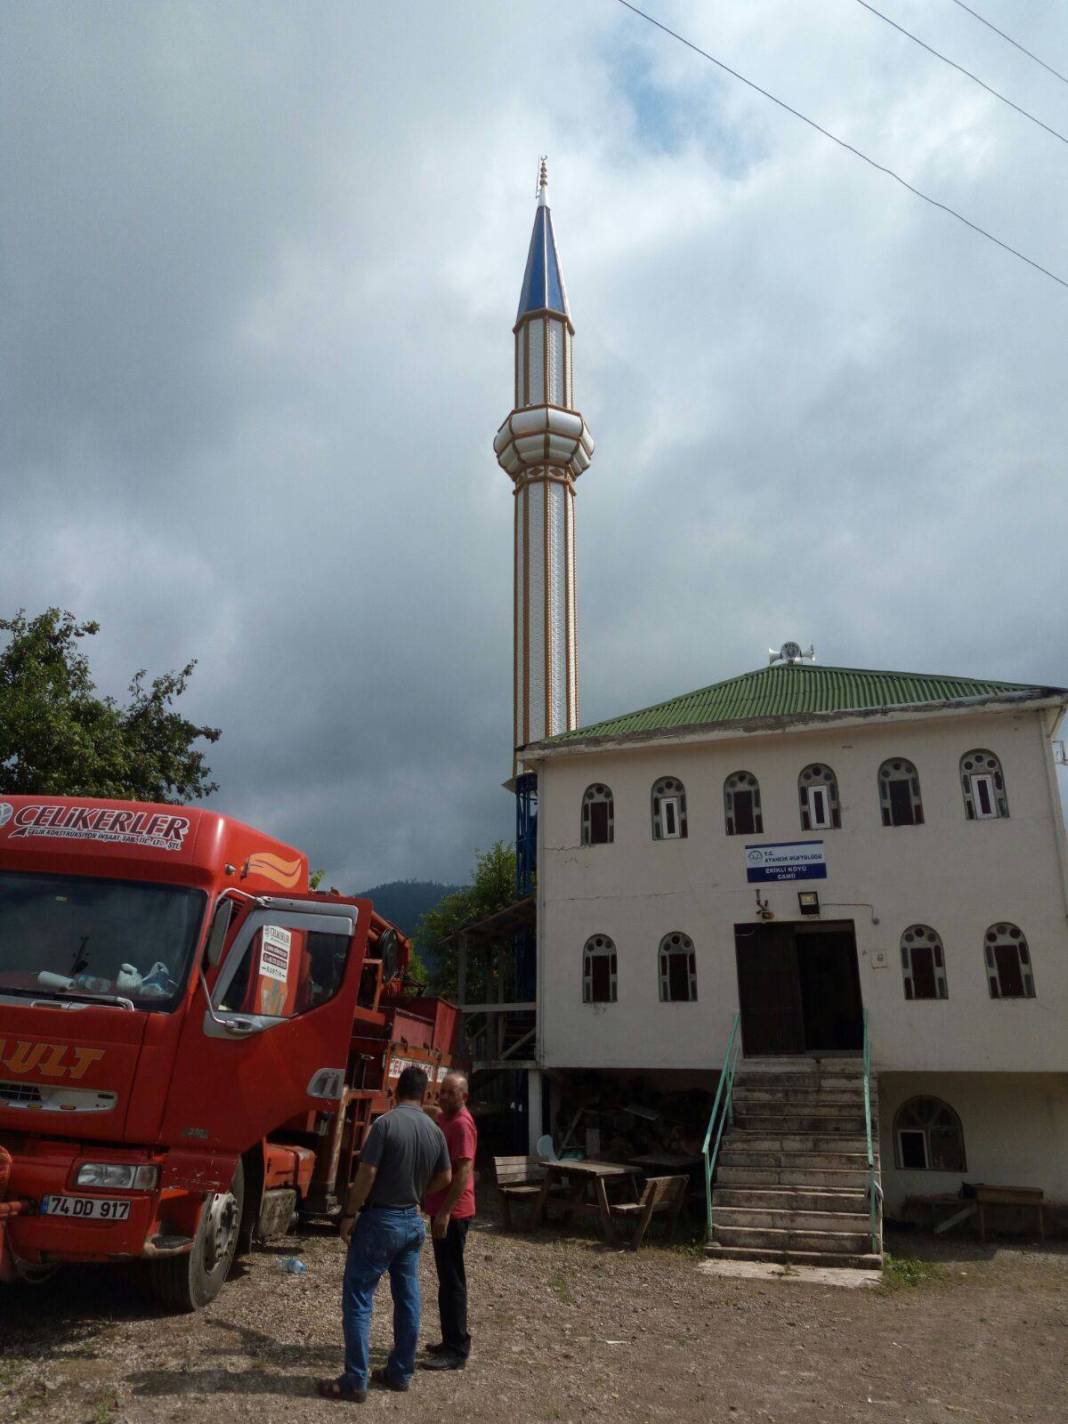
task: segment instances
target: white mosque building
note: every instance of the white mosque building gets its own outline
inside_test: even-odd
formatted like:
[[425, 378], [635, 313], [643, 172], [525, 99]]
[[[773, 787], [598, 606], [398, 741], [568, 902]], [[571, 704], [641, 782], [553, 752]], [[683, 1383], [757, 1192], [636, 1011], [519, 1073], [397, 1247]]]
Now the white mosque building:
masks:
[[881, 1250], [880, 1203], [889, 1216], [982, 1185], [1042, 1193], [1044, 1202], [1068, 1202], [1068, 851], [1051, 741], [1068, 705], [1066, 689], [956, 676], [817, 666], [790, 643], [767, 666], [593, 725], [578, 725], [574, 483], [589, 465], [594, 444], [573, 402], [572, 321], [547, 203], [544, 165], [515, 331], [515, 403], [493, 446], [515, 486], [514, 770], [537, 795], [537, 816], [520, 817], [520, 835], [536, 836], [536, 993], [531, 1068], [531, 1141], [542, 1131], [542, 1091], [576, 1070], [648, 1075], [663, 1082], [734, 1085], [716, 1165], [713, 1238], [720, 1254], [871, 1261]]

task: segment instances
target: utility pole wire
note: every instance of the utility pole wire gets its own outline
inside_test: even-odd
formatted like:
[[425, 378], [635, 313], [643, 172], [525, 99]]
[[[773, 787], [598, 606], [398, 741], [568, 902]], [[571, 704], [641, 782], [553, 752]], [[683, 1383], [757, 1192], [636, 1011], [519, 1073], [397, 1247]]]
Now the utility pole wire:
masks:
[[1023, 53], [1064, 83], [1068, 85], [1068, 78], [993, 24], [961, 0], [953, 0], [957, 5], [971, 15], [977, 20]]
[[972, 72], [940, 52], [879, 10], [867, 0], [855, 0], [861, 6], [931, 54], [970, 79], [987, 92], [1068, 146], [1068, 137], [1050, 126], [983, 81]]
[[621, 5], [803, 122], [874, 169], [884, 174], [926, 203], [946, 213], [973, 231], [1049, 278], [1068, 290], [1068, 281], [965, 217], [956, 210], [916, 188], [892, 169], [881, 164], [774, 95], [636, 6], [628, 0], [617, 0]]

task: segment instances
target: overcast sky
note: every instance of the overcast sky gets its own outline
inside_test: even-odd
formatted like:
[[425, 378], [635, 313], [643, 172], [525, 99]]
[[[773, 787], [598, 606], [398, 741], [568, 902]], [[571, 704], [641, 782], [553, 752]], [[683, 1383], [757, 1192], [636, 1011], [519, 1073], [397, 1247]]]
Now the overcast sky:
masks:
[[[1068, 684], [1064, 636], [1068, 292], [909, 194], [610, 0], [462, 0], [149, 3], [7, 0], [0, 16], [0, 615], [58, 604], [104, 625], [90, 652], [101, 687], [121, 695], [131, 673], [200, 661], [183, 710], [225, 733], [210, 753], [219, 806], [301, 847], [345, 890], [399, 877], [464, 879], [475, 849], [512, 834], [510, 798], [512, 495], [490, 443], [511, 402], [512, 326], [533, 215], [537, 155], [549, 153], [551, 206], [577, 333], [575, 392], [598, 446], [577, 500], [581, 721], [592, 722], [756, 667], [785, 639], [815, 643], [820, 662]], [[847, 0], [647, 0], [649, 11], [922, 189], [1068, 278], [1068, 148]], [[884, 0], [886, 13], [1067, 134], [1068, 88], [948, 0]], [[1063, 72], [1068, 72], [1068, 10], [1057, 0], [976, 0], [976, 9]]]

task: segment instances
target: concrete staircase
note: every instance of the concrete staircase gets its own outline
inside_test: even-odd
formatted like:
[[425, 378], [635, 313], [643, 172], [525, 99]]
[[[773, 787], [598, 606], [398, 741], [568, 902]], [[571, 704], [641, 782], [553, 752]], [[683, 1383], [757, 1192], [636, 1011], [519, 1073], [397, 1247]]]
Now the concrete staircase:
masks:
[[[706, 1250], [712, 1257], [872, 1268], [882, 1265], [882, 1220], [878, 1213], [877, 1251], [872, 1251], [869, 1207], [862, 1061], [858, 1058], [805, 1058], [743, 1059], [739, 1065], [733, 1092], [734, 1124], [725, 1130], [719, 1153], [713, 1197], [712, 1238]], [[876, 1181], [880, 1183], [876, 1087], [873, 1079], [871, 1089]]]

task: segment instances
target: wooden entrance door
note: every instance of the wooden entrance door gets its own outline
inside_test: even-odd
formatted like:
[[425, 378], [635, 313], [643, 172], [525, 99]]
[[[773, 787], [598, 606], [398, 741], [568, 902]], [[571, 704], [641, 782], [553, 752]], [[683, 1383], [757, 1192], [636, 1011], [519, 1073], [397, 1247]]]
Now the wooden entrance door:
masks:
[[804, 1021], [793, 926], [780, 924], [735, 925], [736, 951], [743, 1048], [746, 1056], [801, 1054], [805, 1051]]
[[795, 926], [797, 966], [803, 1012], [805, 1048], [810, 1052], [860, 1052], [863, 1044], [863, 1016], [855, 940], [852, 927], [814, 925]]

